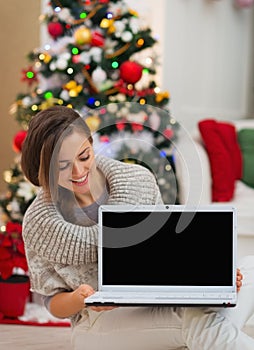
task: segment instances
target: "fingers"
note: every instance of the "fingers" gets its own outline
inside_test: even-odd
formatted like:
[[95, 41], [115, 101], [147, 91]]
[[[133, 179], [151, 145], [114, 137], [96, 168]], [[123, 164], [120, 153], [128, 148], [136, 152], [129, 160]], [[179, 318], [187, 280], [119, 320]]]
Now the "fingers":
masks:
[[82, 296], [82, 297], [86, 298], [90, 296], [95, 293], [94, 289], [89, 285], [84, 284], [80, 286], [80, 293]]
[[237, 292], [239, 292], [242, 286], [242, 282], [243, 276], [241, 272], [240, 273], [240, 269], [237, 269], [237, 273], [236, 282]]
[[101, 311], [106, 311], [111, 310], [117, 308], [116, 306], [90, 306], [90, 308], [94, 311], [100, 312]]

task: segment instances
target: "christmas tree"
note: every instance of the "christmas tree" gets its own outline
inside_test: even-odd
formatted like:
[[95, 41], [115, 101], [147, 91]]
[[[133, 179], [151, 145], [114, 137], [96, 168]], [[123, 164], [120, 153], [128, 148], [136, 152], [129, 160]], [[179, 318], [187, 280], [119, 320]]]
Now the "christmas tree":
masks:
[[165, 203], [175, 203], [177, 195], [173, 161], [173, 142], [176, 138], [178, 125], [168, 110], [170, 98], [169, 93], [161, 90], [155, 81], [158, 59], [155, 48], [157, 42], [150, 29], [133, 9], [129, 8], [125, 2], [120, 0], [51, 0], [40, 18], [48, 33], [48, 42], [41, 47], [34, 49], [28, 56], [28, 66], [21, 71], [21, 78], [27, 86], [28, 92], [19, 94], [10, 109], [11, 114], [21, 126], [21, 130], [14, 136], [13, 145], [18, 154], [13, 167], [4, 173], [4, 178], [8, 185], [8, 193], [1, 200], [0, 204], [8, 220], [21, 223], [23, 215], [36, 193], [36, 189], [29, 185], [22, 173], [19, 162], [20, 154], [30, 119], [39, 111], [54, 105], [63, 105], [78, 110], [85, 119], [94, 134], [96, 150], [123, 161], [139, 163], [149, 168], [155, 173]]

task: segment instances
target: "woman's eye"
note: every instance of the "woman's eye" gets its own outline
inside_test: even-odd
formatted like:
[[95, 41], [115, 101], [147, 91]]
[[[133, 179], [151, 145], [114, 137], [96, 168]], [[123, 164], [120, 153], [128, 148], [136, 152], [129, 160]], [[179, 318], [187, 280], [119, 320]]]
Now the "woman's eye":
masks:
[[65, 163], [64, 165], [60, 165], [59, 168], [60, 171], [67, 169], [69, 167], [70, 163]]
[[90, 157], [90, 155], [86, 155], [88, 156], [84, 156], [80, 158], [80, 161], [85, 161], [89, 159]]

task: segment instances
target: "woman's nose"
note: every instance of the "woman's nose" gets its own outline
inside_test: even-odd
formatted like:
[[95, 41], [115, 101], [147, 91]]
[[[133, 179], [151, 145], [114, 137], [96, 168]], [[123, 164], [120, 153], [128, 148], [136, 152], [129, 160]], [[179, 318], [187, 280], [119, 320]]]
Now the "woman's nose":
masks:
[[85, 174], [83, 174], [84, 172], [84, 167], [81, 162], [76, 161], [73, 163], [72, 174], [76, 176], [83, 175]]

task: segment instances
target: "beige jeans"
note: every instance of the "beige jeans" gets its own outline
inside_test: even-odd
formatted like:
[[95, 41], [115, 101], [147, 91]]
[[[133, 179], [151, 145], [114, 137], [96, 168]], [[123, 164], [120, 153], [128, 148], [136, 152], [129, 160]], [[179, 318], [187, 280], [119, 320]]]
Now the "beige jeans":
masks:
[[254, 256], [249, 256], [242, 260], [239, 266], [244, 276], [243, 286], [238, 296], [238, 303], [237, 307], [230, 309], [220, 309], [214, 310], [208, 308], [153, 307], [120, 307], [110, 311], [96, 312], [88, 309], [88, 313], [77, 326], [73, 328], [72, 341], [73, 349], [78, 350], [167, 350], [174, 349], [209, 350], [254, 350], [254, 339], [248, 336], [240, 330], [254, 312]]

